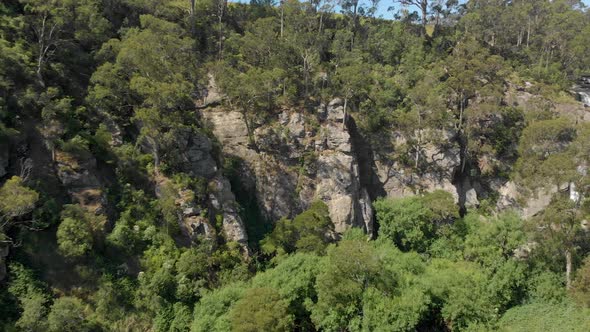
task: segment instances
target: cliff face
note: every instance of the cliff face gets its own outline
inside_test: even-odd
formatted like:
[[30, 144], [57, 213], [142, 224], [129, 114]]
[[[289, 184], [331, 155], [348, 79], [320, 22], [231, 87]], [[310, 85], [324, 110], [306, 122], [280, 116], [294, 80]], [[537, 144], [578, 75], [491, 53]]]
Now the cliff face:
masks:
[[[352, 117], [345, 118], [342, 100], [334, 99], [327, 105], [321, 105], [313, 112], [290, 109], [281, 111], [269, 116], [264, 123], [255, 123], [250, 135], [244, 116], [241, 112], [203, 105], [201, 114], [206, 126], [210, 128], [218, 141], [226, 158], [234, 158], [240, 161], [239, 182], [256, 197], [264, 216], [273, 222], [284, 216], [291, 217], [307, 208], [313, 200], [322, 200], [327, 204], [336, 230], [340, 233], [351, 227], [361, 227], [371, 235], [374, 227], [373, 220], [372, 201], [378, 197], [402, 197], [441, 189], [451, 193], [459, 207], [467, 209], [479, 206], [482, 199], [492, 198], [498, 210], [515, 209], [527, 218], [541, 211], [549, 202], [551, 195], [558, 188], [547, 188], [526, 196], [516, 183], [506, 178], [480, 174], [493, 165], [499, 165], [508, 171], [514, 161], [485, 153], [469, 160], [462, 151], [465, 146], [452, 124], [442, 128], [431, 128], [420, 133], [421, 137], [437, 138], [424, 144], [415, 157], [422, 167], [420, 172], [415, 171], [390, 156], [403, 150], [408, 140], [403, 133], [394, 131], [369, 143], [359, 133]], [[525, 109], [538, 106], [538, 96], [510, 86], [505, 95], [505, 104]], [[550, 111], [574, 117], [578, 121], [590, 120], [590, 112], [580, 103], [549, 103]], [[491, 114], [481, 120], [483, 130], [508, 120], [497, 114]]]
[[[177, 211], [177, 220], [184, 242], [189, 245], [200, 237], [216, 238], [216, 224], [227, 240], [238, 242], [247, 252], [248, 234], [229, 180], [225, 177], [213, 143], [205, 133], [208, 129], [219, 143], [224, 157], [238, 161], [237, 179], [241, 187], [254, 196], [264, 217], [272, 222], [284, 217], [292, 217], [308, 208], [315, 199], [327, 203], [335, 230], [340, 233], [352, 227], [362, 228], [370, 236], [374, 231], [372, 203], [377, 197], [401, 197], [439, 190], [451, 193], [459, 207], [467, 209], [478, 206], [483, 199], [493, 197], [496, 210], [516, 209], [527, 219], [546, 208], [554, 191], [572, 189], [548, 187], [526, 196], [523, 189], [510, 179], [479, 174], [487, 165], [510, 164], [509, 160], [499, 160], [490, 154], [466, 161], [458, 132], [451, 126], [426, 129], [418, 134], [426, 139], [419, 151], [408, 155], [412, 163], [421, 164], [419, 173], [392, 155], [407, 153], [408, 137], [400, 131], [392, 130], [369, 142], [358, 129], [354, 118], [345, 114], [342, 100], [336, 99], [313, 110], [282, 109], [272, 114], [262, 123], [247, 123], [243, 113], [218, 106], [223, 97], [212, 85], [210, 97], [201, 104], [200, 116], [205, 130], [190, 128], [181, 129], [175, 135], [174, 151], [169, 154], [181, 172], [195, 178], [204, 179], [206, 194], [197, 198], [191, 190], [158, 173], [153, 182], [156, 196], [172, 195]], [[32, 166], [32, 178], [40, 178], [53, 189], [48, 191], [63, 203], [77, 203], [93, 213], [110, 215], [105, 192], [110, 185], [109, 175], [93, 155], [52, 148], [45, 130], [35, 128], [35, 124], [28, 124], [29, 130], [10, 148], [0, 146], [0, 177], [4, 176], [25, 159], [30, 159]], [[539, 103], [547, 103], [545, 108], [578, 121], [590, 121], [590, 110], [581, 103], [552, 103], [524, 90], [510, 86], [506, 93], [505, 103], [525, 110], [539, 108]], [[105, 120], [113, 139], [111, 145], [122, 145], [121, 132], [116, 125]], [[482, 122], [492, 127], [504, 120], [496, 114], [492, 114]], [[0, 256], [6, 255], [6, 250], [0, 248]]]
[[335, 99], [326, 106], [322, 105], [312, 114], [291, 110], [285, 110], [269, 121], [253, 130], [253, 137], [249, 138], [248, 129], [242, 113], [234, 111], [226, 111], [220, 108], [207, 108], [202, 111], [202, 115], [221, 144], [225, 156], [240, 159], [241, 184], [255, 194], [261, 210], [267, 219], [276, 220], [284, 216], [291, 217], [303, 211], [315, 200], [322, 200], [328, 205], [331, 218], [338, 233], [352, 227], [360, 227], [370, 234], [373, 230], [373, 218], [370, 198], [366, 187], [361, 184], [358, 159], [354, 149], [350, 132], [350, 124], [343, 124], [345, 114], [341, 99]]
[[198, 195], [191, 189], [173, 181], [162, 174], [156, 175], [155, 188], [156, 196], [163, 198], [172, 196], [177, 210], [177, 220], [182, 236], [182, 241], [189, 245], [200, 237], [213, 238], [221, 234], [216, 234], [214, 226], [220, 217], [223, 234], [227, 240], [238, 242], [248, 252], [247, 244], [248, 238], [245, 226], [239, 214], [238, 207], [228, 179], [223, 176], [215, 160], [212, 142], [205, 134], [196, 129], [185, 128], [178, 131], [175, 136], [175, 150], [172, 154], [175, 159], [174, 163], [182, 173], [202, 180], [206, 183], [204, 191]]

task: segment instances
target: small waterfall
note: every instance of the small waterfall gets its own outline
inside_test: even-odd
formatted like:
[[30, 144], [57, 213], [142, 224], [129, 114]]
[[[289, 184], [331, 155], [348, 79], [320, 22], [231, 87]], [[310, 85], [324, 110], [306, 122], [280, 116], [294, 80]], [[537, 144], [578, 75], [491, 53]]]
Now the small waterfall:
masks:
[[590, 92], [584, 91], [579, 91], [578, 94], [580, 98], [580, 101], [586, 106], [590, 106]]

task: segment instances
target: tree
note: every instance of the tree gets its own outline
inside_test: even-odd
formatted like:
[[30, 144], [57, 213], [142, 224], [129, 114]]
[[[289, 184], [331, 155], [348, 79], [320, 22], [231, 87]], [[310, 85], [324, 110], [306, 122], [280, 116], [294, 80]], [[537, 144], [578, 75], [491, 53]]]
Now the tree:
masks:
[[235, 304], [230, 313], [232, 331], [245, 332], [268, 331], [291, 331], [293, 327], [293, 322], [294, 318], [289, 312], [288, 303], [282, 299], [277, 291], [271, 288], [252, 288], [245, 293], [243, 298]]
[[80, 205], [67, 205], [62, 213], [62, 220], [58, 228], [57, 235], [57, 239], [60, 251], [64, 256], [72, 258], [79, 258], [91, 253], [94, 249], [98, 249], [102, 243], [103, 232], [106, 222], [106, 218], [101, 215], [96, 215], [91, 212], [85, 210]]
[[479, 263], [486, 267], [496, 268], [505, 261], [512, 258], [514, 250], [526, 243], [526, 235], [524, 231], [523, 222], [519, 216], [514, 213], [504, 213], [492, 218], [485, 218], [476, 214], [471, 214], [465, 217], [468, 233], [465, 239], [465, 243], [464, 256], [466, 260], [474, 261]]
[[4, 243], [12, 244], [12, 239], [4, 233], [9, 230], [11, 226], [20, 225], [25, 227], [34, 228], [36, 225], [34, 215], [32, 220], [29, 218], [24, 218], [33, 211], [39, 199], [39, 194], [35, 191], [24, 186], [22, 178], [15, 176], [6, 181], [0, 189], [0, 246]]
[[338, 93], [344, 97], [344, 110], [343, 125], [342, 127], [344, 131], [346, 124], [349, 104], [355, 98], [359, 98], [365, 94], [370, 82], [370, 68], [359, 58], [355, 58], [355, 54], [351, 53], [349, 58], [344, 59], [341, 64], [337, 66], [334, 78], [336, 85], [339, 89]]
[[22, 216], [31, 213], [39, 199], [39, 194], [33, 190], [28, 188], [23, 185], [23, 181], [19, 176], [14, 176], [6, 181], [0, 189], [0, 221], [5, 220], [0, 229], [3, 229], [8, 220]]
[[533, 189], [537, 188], [541, 185], [547, 184], [547, 179], [551, 180], [551, 185], [558, 186], [569, 183], [576, 174], [575, 166], [571, 154], [568, 150], [568, 146], [575, 140], [576, 135], [576, 131], [571, 121], [565, 118], [558, 118], [554, 119], [533, 122], [523, 130], [518, 150], [520, 157], [515, 167], [518, 173], [520, 181], [527, 184]]
[[320, 272], [322, 258], [310, 253], [296, 253], [287, 257], [279, 262], [274, 268], [259, 272], [252, 280], [252, 287], [269, 287], [277, 290], [280, 295], [289, 305], [289, 312], [295, 316], [297, 326], [303, 330], [312, 330], [314, 326], [310, 319], [309, 304], [317, 296], [315, 287], [317, 274]]
[[576, 274], [571, 286], [570, 292], [575, 301], [581, 305], [590, 308], [590, 256], [587, 256], [584, 260], [582, 265], [576, 272]]
[[425, 35], [426, 33], [426, 28], [428, 23], [429, 5], [429, 0], [394, 0], [394, 3], [399, 3], [405, 6], [413, 6], [417, 7], [420, 11], [421, 17], [422, 30], [422, 34]]
[[246, 285], [242, 283], [231, 284], [225, 287], [219, 288], [208, 293], [195, 305], [194, 316], [195, 318], [192, 325], [192, 331], [196, 332], [219, 331], [230, 331], [232, 327], [230, 317], [228, 313], [230, 309], [238, 300], [242, 298], [246, 290]]
[[399, 249], [406, 251], [414, 250], [420, 252], [425, 252], [429, 247], [435, 236], [436, 225], [451, 221], [459, 216], [454, 204], [452, 197], [449, 193], [438, 191], [421, 196], [414, 196], [397, 199], [383, 199], [379, 200], [374, 203], [377, 219], [379, 223], [379, 237], [390, 239]]
[[44, 89], [46, 85], [44, 74], [46, 68], [56, 56], [62, 54], [63, 49], [75, 47], [72, 39], [84, 46], [98, 45], [107, 38], [110, 27], [109, 22], [102, 16], [99, 7], [99, 1], [93, 0], [85, 0], [72, 2], [67, 0], [44, 1], [40, 0], [20, 0], [25, 10], [25, 18], [32, 30], [34, 44], [30, 46], [35, 50], [36, 64], [35, 63], [37, 82]]
[[352, 330], [356, 331], [360, 329], [362, 318], [362, 300], [364, 292], [371, 286], [379, 283], [381, 269], [379, 258], [371, 244], [364, 239], [359, 232], [347, 234], [353, 239], [343, 239], [336, 245], [330, 246], [322, 271], [318, 276], [316, 286], [317, 294], [317, 302], [312, 308], [311, 318], [317, 328], [328, 331]]
[[92, 331], [92, 326], [87, 317], [87, 314], [84, 307], [84, 303], [79, 299], [75, 297], [61, 297], [56, 300], [51, 307], [47, 320], [49, 329], [48, 331], [55, 332], [79, 332]]
[[331, 222], [327, 205], [321, 201], [315, 201], [311, 205], [309, 209], [296, 216], [292, 221], [288, 219], [284, 218], [278, 221], [273, 232], [267, 235], [261, 242], [261, 247], [264, 253], [269, 254], [273, 254], [279, 256], [295, 252], [312, 252], [322, 254], [330, 240], [330, 234], [333, 233], [333, 225]]
[[49, 294], [46, 293], [46, 285], [37, 280], [32, 270], [26, 268], [19, 263], [10, 263], [10, 283], [7, 290], [18, 300], [22, 312], [15, 325], [23, 330], [39, 332], [47, 330], [47, 323], [46, 318], [48, 311], [48, 305], [50, 301]]
[[573, 260], [580, 243], [588, 236], [583, 230], [581, 222], [583, 217], [580, 212], [576, 207], [576, 203], [568, 197], [564, 197], [558, 193], [553, 198], [549, 206], [536, 218], [531, 221], [530, 227], [535, 240], [538, 244], [539, 255], [550, 262], [560, 261], [564, 262], [566, 286], [570, 290], [573, 268]]
[[120, 41], [113, 40], [104, 44], [102, 52], [111, 62], [104, 63], [91, 79], [93, 83], [88, 99], [97, 108], [106, 107], [114, 119], [122, 120], [122, 126], [133, 120], [140, 129], [139, 141], [152, 153], [155, 173], [159, 172], [162, 157], [167, 155], [175, 141], [178, 129], [188, 127], [196, 121], [190, 115], [194, 107], [193, 99], [196, 89], [199, 71], [192, 47], [193, 41], [179, 25], [148, 15], [140, 15], [140, 27], [127, 30]]
[[255, 146], [254, 129], [255, 119], [260, 119], [270, 112], [275, 104], [275, 99], [281, 90], [281, 84], [283, 84], [284, 70], [277, 68], [266, 70], [254, 67], [245, 72], [241, 72], [228, 68], [222, 72], [219, 78], [220, 85], [227, 96], [227, 101], [231, 109], [235, 109], [241, 112], [248, 131], [249, 143]]

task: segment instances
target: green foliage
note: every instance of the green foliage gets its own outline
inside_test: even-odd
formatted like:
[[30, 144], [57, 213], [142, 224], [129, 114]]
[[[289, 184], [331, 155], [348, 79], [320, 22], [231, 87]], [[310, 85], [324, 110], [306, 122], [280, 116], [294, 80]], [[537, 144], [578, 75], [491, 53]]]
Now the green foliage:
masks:
[[[314, 330], [337, 331], [590, 330], [587, 310], [568, 303], [568, 295], [582, 306], [588, 306], [588, 234], [584, 223], [590, 212], [590, 181], [583, 166], [590, 163], [590, 127], [576, 118], [584, 112], [567, 92], [590, 65], [590, 14], [576, 1], [470, 1], [460, 5], [455, 1], [397, 1], [412, 8], [387, 21], [375, 17], [375, 3], [318, 1], [254, 1], [249, 5], [221, 1], [151, 0], [10, 0], [0, 3], [0, 171], [4, 176], [0, 194], [0, 273], [8, 261], [8, 274], [0, 291], [0, 331], [217, 331]], [[282, 153], [262, 148], [259, 126], [270, 125], [283, 110], [303, 112], [307, 137], [297, 143], [309, 154], [326, 153], [318, 129], [329, 121], [316, 109], [336, 98], [344, 99], [346, 123], [353, 143], [352, 155], [360, 167], [362, 185], [376, 195], [382, 195], [367, 167], [375, 160], [380, 182], [385, 168], [402, 183], [420, 189], [422, 175], [432, 182], [451, 177], [456, 186], [468, 177], [480, 197], [482, 216], [471, 212], [462, 218], [450, 193], [439, 191], [395, 200], [384, 198], [374, 202], [380, 236], [372, 241], [359, 229], [336, 235], [325, 203], [317, 202], [291, 220], [265, 220], [254, 195], [242, 182], [243, 166], [227, 158], [223, 174], [228, 177], [249, 236], [250, 256], [245, 258], [242, 246], [221, 237], [222, 215], [209, 215], [215, 206], [205, 179], [186, 174], [186, 155], [178, 141], [206, 132], [199, 108], [228, 108], [242, 113], [248, 132], [247, 152], [262, 154]], [[515, 180], [519, 193], [558, 189], [551, 203], [528, 222], [496, 209], [498, 178]], [[97, 176], [108, 197], [104, 217], [79, 205], [62, 205], [73, 200], [74, 189], [57, 173], [66, 170], [58, 163], [64, 154], [80, 162], [70, 170]], [[196, 204], [216, 230], [189, 245], [178, 236], [182, 199]], [[221, 98], [219, 104], [203, 105], [215, 91]], [[566, 185], [581, 198], [573, 201], [562, 192]], [[215, 145], [210, 157], [219, 162], [221, 148]], [[303, 167], [314, 166], [316, 155], [302, 161]]]
[[590, 317], [588, 309], [581, 310], [569, 303], [557, 304], [535, 303], [525, 305], [516, 307], [506, 312], [500, 321], [499, 326], [502, 331], [534, 331], [538, 330], [555, 331], [586, 331], [590, 326]]
[[534, 273], [527, 281], [529, 290], [528, 291], [531, 302], [550, 303], [555, 304], [563, 302], [566, 295], [566, 290], [564, 287], [564, 279], [562, 275], [548, 271], [541, 271], [543, 272]]
[[580, 305], [590, 308], [590, 257], [586, 257], [583, 264], [576, 272], [576, 276], [572, 284], [571, 292], [572, 296]]
[[320, 201], [316, 201], [311, 204], [310, 208], [295, 217], [292, 221], [288, 219], [284, 218], [276, 222], [275, 229], [261, 241], [261, 249], [266, 254], [279, 256], [295, 252], [312, 252], [320, 254], [324, 252], [325, 248], [330, 240], [329, 236], [332, 231], [333, 226], [330, 219], [327, 205]]
[[[572, 142], [575, 138], [576, 133], [572, 124], [568, 119], [562, 118], [535, 122], [526, 127], [523, 131], [519, 148], [520, 159], [516, 165], [517, 172], [523, 180], [534, 188], [539, 185], [539, 179], [545, 180], [550, 179], [554, 183], [558, 185], [570, 179], [573, 174], [571, 158], [566, 151], [568, 144]], [[560, 171], [554, 172], [555, 168]]]
[[88, 319], [84, 304], [81, 300], [75, 297], [63, 297], [56, 299], [52, 306], [47, 318], [48, 326], [48, 331], [55, 332], [77, 332], [92, 331], [92, 324]]
[[434, 191], [436, 192], [426, 194], [422, 197], [418, 196], [414, 196], [395, 200], [389, 199], [385, 199], [379, 200], [374, 203], [377, 219], [380, 225], [379, 232], [379, 236], [387, 238], [391, 240], [401, 249], [405, 251], [413, 250], [421, 252], [426, 252], [435, 236], [437, 224], [446, 222], [458, 217], [458, 213], [454, 205], [452, 197], [449, 193], [441, 191]]
[[245, 285], [241, 283], [237, 283], [213, 291], [203, 296], [203, 297], [195, 307], [194, 314], [194, 319], [191, 331], [195, 332], [216, 331], [231, 331], [231, 326], [230, 317], [228, 311], [238, 300], [242, 298], [245, 291]]
[[478, 262], [484, 266], [489, 267], [495, 267], [496, 264], [500, 264], [511, 257], [515, 249], [526, 243], [526, 235], [523, 229], [523, 223], [520, 217], [514, 213], [504, 213], [497, 217], [486, 220], [482, 217], [478, 215], [471, 215], [465, 219], [469, 234], [466, 236], [464, 253], [467, 260]]
[[42, 331], [47, 329], [46, 321], [46, 317], [49, 311], [48, 306], [50, 300], [43, 284], [36, 278], [32, 271], [17, 263], [10, 264], [10, 274], [11, 282], [8, 288], [9, 293], [18, 300], [19, 306], [22, 311], [20, 316], [15, 325], [20, 329], [34, 331]]
[[235, 303], [230, 313], [230, 318], [232, 331], [248, 332], [263, 331], [288, 331], [292, 330], [294, 317], [288, 313], [288, 303], [282, 299], [277, 291], [271, 288], [252, 288], [246, 292], [242, 298]]
[[62, 214], [62, 219], [57, 232], [57, 239], [60, 251], [64, 256], [72, 258], [79, 258], [88, 255], [94, 250], [100, 249], [103, 241], [103, 231], [105, 226], [106, 220], [105, 216], [95, 214], [86, 210], [82, 207], [78, 205], [69, 205], [64, 207]]
[[306, 253], [297, 253], [288, 257], [283, 260], [275, 267], [266, 271], [258, 273], [252, 280], [252, 287], [269, 287], [278, 291], [282, 299], [286, 300], [289, 305], [289, 312], [293, 314], [297, 320], [297, 325], [305, 329], [309, 329], [313, 328], [313, 324], [309, 318], [310, 314], [309, 309], [309, 302], [316, 298], [315, 282], [320, 269], [321, 258], [312, 254]]
[[7, 218], [15, 218], [31, 212], [39, 199], [39, 194], [33, 190], [28, 188], [23, 185], [23, 181], [19, 176], [14, 176], [6, 181], [0, 189], [0, 212], [2, 215], [2, 219]]

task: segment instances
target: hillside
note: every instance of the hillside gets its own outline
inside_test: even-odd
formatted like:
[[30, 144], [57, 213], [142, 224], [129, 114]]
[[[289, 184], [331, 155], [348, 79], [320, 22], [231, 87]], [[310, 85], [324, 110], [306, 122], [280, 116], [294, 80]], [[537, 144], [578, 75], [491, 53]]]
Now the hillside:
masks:
[[537, 331], [590, 331], [590, 79], [590, 12], [580, 1], [394, 1], [400, 10], [393, 21], [375, 18], [376, 2], [350, 1], [228, 3], [215, 0], [4, 0], [0, 5], [0, 331]]

